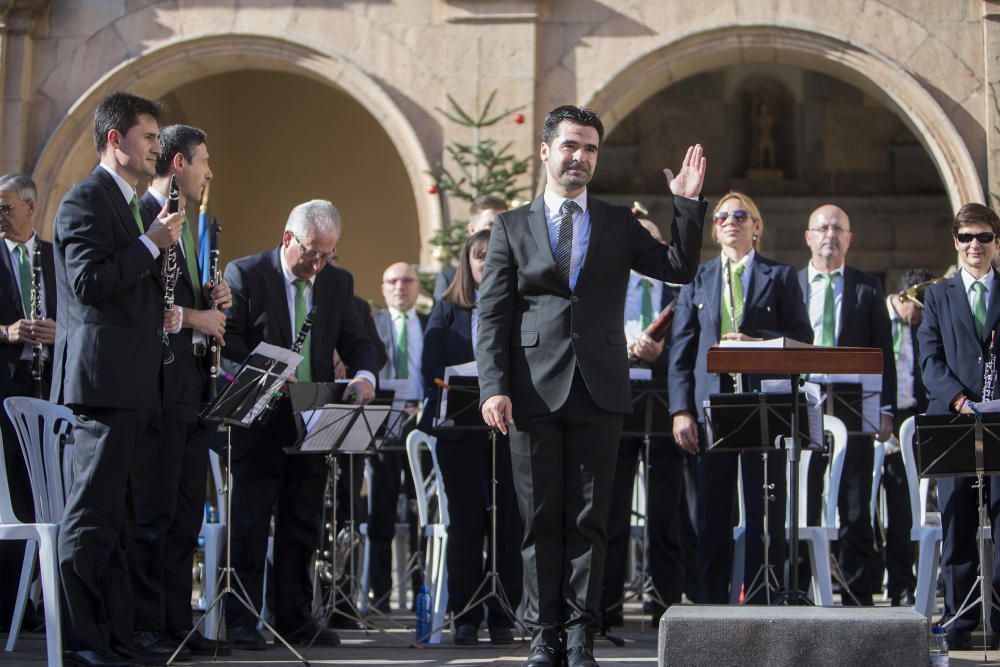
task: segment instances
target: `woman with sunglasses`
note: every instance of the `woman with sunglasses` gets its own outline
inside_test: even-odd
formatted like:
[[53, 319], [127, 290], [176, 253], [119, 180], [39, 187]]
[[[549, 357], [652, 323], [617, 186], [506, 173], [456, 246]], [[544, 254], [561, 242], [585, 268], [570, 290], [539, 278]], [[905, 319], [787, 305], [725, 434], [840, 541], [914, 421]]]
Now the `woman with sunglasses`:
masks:
[[[455, 278], [434, 307], [424, 334], [422, 368], [426, 396], [431, 397], [420, 428], [437, 436], [436, 450], [447, 497], [449, 521], [446, 551], [448, 607], [452, 614], [462, 614], [454, 619], [454, 644], [473, 645], [478, 642], [478, 629], [485, 615], [491, 643], [508, 644], [513, 642], [512, 623], [494, 597], [465, 611], [467, 605], [490, 591], [490, 585], [481, 587], [489, 564], [484, 562], [484, 539], [490, 554], [490, 518], [492, 466], [490, 437], [488, 431], [435, 430], [430, 427], [431, 418], [437, 412], [435, 379], [444, 377], [445, 368], [475, 360], [474, 345], [478, 328], [478, 294], [490, 234], [490, 230], [482, 230], [469, 237], [463, 247]], [[522, 572], [520, 550], [523, 528], [514, 493], [508, 437], [498, 435], [496, 446], [497, 504], [497, 567], [503, 589], [513, 610], [519, 606], [522, 589]]]
[[[735, 387], [733, 376], [708, 373], [706, 363], [708, 349], [722, 340], [758, 340], [783, 337], [811, 343], [813, 335], [794, 268], [763, 257], [757, 250], [764, 223], [753, 200], [745, 194], [731, 191], [720, 200], [713, 214], [712, 237], [721, 247], [721, 256], [702, 263], [692, 283], [683, 287], [677, 301], [670, 356], [669, 388], [674, 439], [679, 448], [697, 456], [695, 463], [698, 547], [698, 603], [728, 603], [730, 596], [728, 583], [732, 569], [731, 542], [737, 487], [738, 453], [708, 452], [701, 407], [710, 394], [760, 389], [760, 376], [744, 376], [742, 389]], [[742, 477], [744, 493], [747, 544], [743, 581], [732, 581], [732, 587], [755, 587], [750, 602], [766, 601], [763, 573], [763, 465], [759, 451], [742, 455]], [[771, 451], [768, 460], [768, 481], [774, 485], [769, 513], [769, 561], [779, 582], [783, 580], [785, 549], [785, 457], [780, 451]]]

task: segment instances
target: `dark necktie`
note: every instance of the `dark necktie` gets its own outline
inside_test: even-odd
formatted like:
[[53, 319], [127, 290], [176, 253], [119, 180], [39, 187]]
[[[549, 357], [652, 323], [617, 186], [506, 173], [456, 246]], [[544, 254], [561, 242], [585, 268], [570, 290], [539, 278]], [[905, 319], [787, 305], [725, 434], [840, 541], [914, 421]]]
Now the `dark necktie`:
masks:
[[575, 201], [565, 200], [560, 208], [560, 220], [554, 257], [556, 268], [562, 278], [568, 283], [570, 279], [572, 251], [573, 245], [573, 215], [579, 208]]

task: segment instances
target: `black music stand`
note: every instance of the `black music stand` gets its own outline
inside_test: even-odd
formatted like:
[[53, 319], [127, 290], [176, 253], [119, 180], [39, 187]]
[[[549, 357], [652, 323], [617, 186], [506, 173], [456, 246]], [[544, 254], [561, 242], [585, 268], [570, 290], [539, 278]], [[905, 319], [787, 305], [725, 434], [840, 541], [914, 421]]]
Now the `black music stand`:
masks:
[[[300, 390], [291, 391], [292, 407], [300, 428], [300, 437], [293, 447], [285, 449], [290, 455], [323, 454], [329, 469], [332, 502], [330, 508], [324, 500], [321, 525], [336, 524], [336, 518], [330, 516], [330, 509], [336, 501], [338, 490], [337, 454], [356, 455], [368, 455], [375, 451], [377, 444], [387, 438], [387, 429], [402, 424], [413, 416], [391, 406], [392, 397], [388, 395], [389, 404], [377, 404], [360, 405], [325, 402], [343, 399], [345, 383], [309, 383]], [[328, 610], [324, 615], [327, 622], [335, 613], [354, 620], [366, 630], [372, 627], [410, 646], [417, 645], [396, 633], [391, 633], [382, 628], [370, 626], [352, 598], [339, 584], [338, 549], [341, 539], [338, 533], [329, 549], [331, 561], [331, 583]], [[344, 569], [353, 590], [356, 580], [354, 551], [357, 541], [356, 523], [354, 509], [354, 465], [348, 465], [350, 490], [346, 560]], [[338, 592], [349, 608], [350, 613], [339, 609], [336, 604]], [[318, 563], [322, 554], [323, 540], [322, 534], [316, 556]], [[319, 567], [314, 570], [314, 587], [318, 585]], [[309, 645], [315, 641], [315, 635]]]
[[[226, 501], [226, 535], [225, 566], [221, 569], [223, 589], [212, 592], [214, 596], [201, 618], [187, 634], [167, 661], [170, 666], [201, 625], [205, 623], [212, 609], [218, 605], [221, 619], [225, 618], [225, 596], [232, 596], [239, 602], [279, 641], [304, 665], [310, 665], [299, 652], [258, 613], [231, 562], [232, 495], [229, 480], [232, 463], [232, 449], [231, 426], [250, 427], [264, 411], [277, 391], [301, 361], [301, 355], [266, 343], [261, 343], [250, 354], [232, 380], [200, 414], [204, 420], [219, 423], [219, 430], [225, 433], [226, 461], [221, 492]], [[232, 588], [233, 579], [240, 589]]]
[[[992, 584], [992, 574], [983, 565], [987, 547], [985, 540], [985, 528], [989, 527], [988, 509], [985, 499], [985, 475], [1000, 473], [1000, 413], [983, 413], [974, 415], [954, 414], [932, 415], [916, 415], [916, 457], [920, 476], [931, 478], [965, 476], [975, 475], [978, 492], [978, 511], [979, 527], [978, 534], [980, 567], [978, 576], [953, 617], [941, 627], [946, 627], [975, 605], [980, 604], [984, 631], [989, 631], [986, 600], [990, 600], [990, 608], [1000, 609]], [[989, 661], [986, 652], [988, 644], [984, 643], [984, 662]], [[979, 587], [978, 597], [971, 599]]]
[[[864, 417], [864, 402], [875, 396], [879, 396], [882, 391], [873, 389], [865, 390], [863, 383], [845, 382], [820, 382], [827, 397], [825, 409], [826, 413], [838, 417], [843, 421], [849, 435], [872, 435], [880, 431], [881, 423], [873, 423]], [[874, 419], [879, 420], [879, 414]]]
[[[495, 599], [503, 612], [522, 633], [528, 631], [518, 617], [500, 580], [497, 561], [497, 485], [496, 443], [498, 431], [487, 426], [482, 419], [479, 409], [480, 394], [478, 376], [456, 374], [447, 377], [447, 382], [438, 382], [439, 398], [439, 411], [434, 421], [435, 428], [442, 430], [490, 430], [491, 454], [491, 497], [489, 510], [490, 516], [490, 567], [483, 579], [471, 595], [469, 601], [461, 611], [452, 614], [452, 622], [491, 598]], [[416, 638], [418, 642], [423, 642], [440, 631], [444, 626], [432, 628], [424, 636]]]
[[[775, 601], [780, 604], [784, 596], [778, 579], [770, 562], [769, 504], [776, 499], [772, 494], [775, 485], [768, 479], [768, 466], [769, 450], [780, 447], [784, 438], [790, 438], [794, 430], [798, 429], [798, 440], [804, 449], [824, 451], [825, 447], [822, 437], [818, 443], [810, 434], [809, 401], [802, 401], [790, 391], [782, 392], [754, 392], [710, 395], [708, 405], [704, 407], [706, 428], [709, 428], [708, 453], [725, 451], [745, 453], [760, 452], [763, 465], [763, 521], [764, 561], [745, 592], [745, 599], [751, 599], [760, 588], [764, 588], [766, 604], [772, 604], [771, 596], [772, 590], [779, 595]], [[748, 547], [751, 537], [748, 530], [744, 536]], [[806, 393], [800, 390], [799, 395]]]

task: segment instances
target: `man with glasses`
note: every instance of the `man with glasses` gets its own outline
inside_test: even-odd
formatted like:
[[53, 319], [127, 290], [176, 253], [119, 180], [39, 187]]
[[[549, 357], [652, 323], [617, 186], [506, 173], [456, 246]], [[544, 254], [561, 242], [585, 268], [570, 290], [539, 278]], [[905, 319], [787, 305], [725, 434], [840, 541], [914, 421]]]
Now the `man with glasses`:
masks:
[[[0, 400], [10, 396], [34, 396], [37, 389], [32, 377], [33, 346], [36, 342], [45, 343], [44, 359], [49, 357], [49, 349], [55, 338], [55, 279], [52, 246], [35, 235], [33, 215], [36, 209], [37, 191], [35, 184], [27, 175], [9, 174], [0, 178], [0, 235], [6, 247], [0, 249], [0, 350]], [[15, 431], [5, 411], [0, 408], [0, 420], [8, 485], [15, 514], [23, 521], [30, 522], [35, 519], [29, 479]], [[0, 544], [0, 631], [9, 626], [20, 579], [20, 572], [24, 551], [24, 541], [6, 541]], [[40, 247], [43, 278], [41, 283], [42, 299], [40, 319], [31, 319], [31, 297], [35, 245]], [[37, 628], [40, 621], [29, 603], [24, 628]], [[51, 364], [43, 364], [43, 396], [47, 398]]]
[[[295, 382], [334, 381], [334, 349], [356, 373], [346, 388], [360, 405], [374, 397], [377, 349], [365, 330], [354, 302], [353, 278], [348, 271], [331, 266], [341, 231], [340, 213], [329, 201], [313, 200], [296, 206], [290, 213], [279, 248], [233, 261], [226, 268], [225, 279], [232, 289], [233, 305], [228, 316], [223, 354], [226, 361], [239, 365], [261, 341], [289, 349], [309, 312], [314, 311], [313, 327], [301, 351], [304, 359], [295, 374]], [[234, 429], [232, 544], [233, 564], [257, 609], [261, 609], [268, 534], [272, 513], [275, 519], [273, 556], [274, 625], [290, 642], [334, 646], [341, 642], [336, 633], [318, 624], [311, 614], [312, 590], [310, 562], [319, 538], [327, 469], [322, 459], [310, 455], [287, 456], [283, 449], [296, 443], [297, 433], [289, 399], [281, 397], [271, 418], [248, 429]], [[237, 649], [264, 650], [265, 640], [256, 629], [256, 619], [239, 604], [226, 605], [228, 639]]]
[[[892, 412], [896, 399], [896, 377], [892, 354], [892, 334], [882, 286], [874, 276], [846, 265], [845, 260], [853, 236], [847, 213], [831, 203], [812, 211], [804, 238], [811, 252], [810, 264], [798, 274], [813, 330], [815, 346], [874, 347], [881, 349], [886, 362], [882, 378], [881, 400], [883, 407], [877, 435], [883, 441], [892, 434]], [[838, 500], [840, 519], [839, 536], [839, 565], [847, 586], [842, 596], [843, 604], [872, 606], [874, 593], [881, 589], [881, 566], [874, 549], [874, 534], [869, 511], [874, 460], [871, 435], [849, 435]], [[824, 457], [813, 457], [808, 473], [810, 490], [807, 502], [807, 517], [819, 518], [823, 471], [827, 463]], [[857, 420], [849, 410], [839, 406], [833, 414], [850, 422]]]
[[[956, 215], [952, 228], [960, 269], [956, 275], [928, 288], [925, 294], [923, 320], [917, 332], [923, 381], [929, 397], [928, 414], [973, 414], [973, 405], [983, 399], [984, 364], [1000, 320], [1000, 297], [993, 263], [1000, 252], [997, 236], [1000, 231], [1000, 219], [990, 208], [974, 203], [963, 206]], [[976, 580], [977, 566], [978, 497], [974, 477], [946, 477], [938, 479], [938, 504], [941, 509], [942, 534], [941, 569], [945, 584], [944, 611], [940, 623], [948, 628], [947, 637], [950, 648], [964, 650], [972, 649], [971, 632], [978, 624], [981, 614], [978, 604], [959, 617], [954, 616]], [[994, 537], [1000, 532], [1000, 477], [991, 475], [988, 488], [990, 518]], [[993, 578], [993, 596], [1000, 595], [1000, 540], [994, 539]], [[1000, 627], [1000, 611], [991, 605], [989, 622], [994, 629]], [[993, 649], [999, 635], [994, 632]]]

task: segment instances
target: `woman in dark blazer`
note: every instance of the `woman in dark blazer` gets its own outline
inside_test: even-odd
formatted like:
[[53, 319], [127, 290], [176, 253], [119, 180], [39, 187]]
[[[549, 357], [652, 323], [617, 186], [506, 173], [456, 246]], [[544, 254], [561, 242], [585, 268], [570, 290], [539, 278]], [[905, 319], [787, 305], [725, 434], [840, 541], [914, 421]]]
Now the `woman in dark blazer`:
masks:
[[[670, 356], [669, 389], [675, 441], [680, 448], [698, 455], [696, 461], [699, 603], [727, 603], [732, 563], [731, 543], [737, 490], [737, 453], [707, 452], [702, 405], [710, 394], [735, 391], [733, 376], [707, 373], [707, 350], [721, 340], [757, 340], [785, 337], [811, 343], [813, 334], [794, 269], [761, 256], [756, 250], [764, 223], [754, 202], [746, 194], [731, 192], [721, 199], [713, 214], [712, 237], [721, 247], [721, 256], [701, 264], [693, 282], [683, 287], [676, 303]], [[750, 588], [763, 562], [763, 466], [760, 452], [742, 454], [746, 533], [746, 555], [743, 581], [732, 581], [732, 586]], [[770, 561], [779, 582], [783, 580], [785, 552], [785, 453], [771, 450], [768, 462], [768, 481], [774, 484], [769, 512]], [[760, 388], [760, 376], [744, 376], [744, 392]], [[761, 587], [749, 601], [765, 601], [765, 590]], [[727, 266], [732, 277], [733, 297], [726, 282]]]
[[[448, 608], [454, 614], [459, 614], [472, 602], [491, 590], [489, 583], [481, 587], [489, 565], [483, 558], [483, 542], [490, 539], [491, 469], [492, 454], [488, 430], [443, 430], [430, 428], [432, 416], [436, 414], [438, 389], [434, 379], [443, 378], [446, 367], [474, 361], [474, 344], [478, 318], [478, 294], [490, 233], [486, 229], [471, 236], [464, 245], [455, 279], [434, 306], [424, 335], [422, 365], [426, 396], [431, 397], [422, 421], [422, 429], [437, 436], [437, 454], [448, 502], [449, 521], [446, 554], [448, 574]], [[500, 580], [511, 607], [516, 609], [521, 599], [522, 575], [520, 551], [523, 529], [514, 494], [508, 438], [498, 435], [496, 444], [497, 506], [497, 561]], [[454, 643], [465, 645], [478, 643], [478, 627], [486, 615], [491, 643], [504, 644], [513, 642], [512, 622], [500, 608], [496, 599], [491, 598], [483, 604], [477, 604], [455, 619]]]

